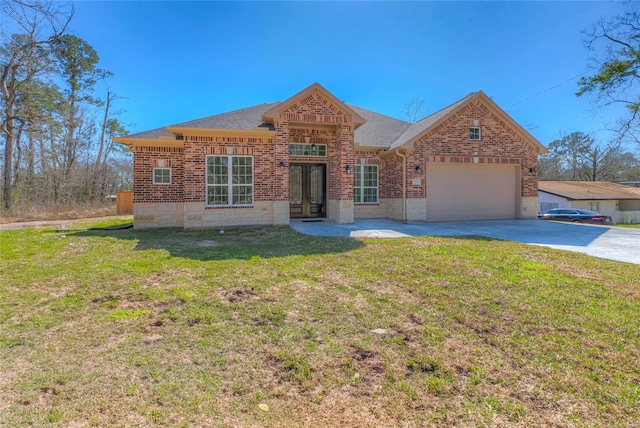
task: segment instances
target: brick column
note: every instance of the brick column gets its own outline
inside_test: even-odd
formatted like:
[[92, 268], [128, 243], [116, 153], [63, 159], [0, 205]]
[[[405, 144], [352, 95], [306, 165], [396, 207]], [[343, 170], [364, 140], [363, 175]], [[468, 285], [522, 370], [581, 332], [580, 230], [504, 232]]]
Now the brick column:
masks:
[[[339, 123], [336, 132], [336, 142], [337, 188], [335, 194], [336, 200], [330, 201], [329, 212], [330, 217], [337, 223], [343, 224], [348, 223], [353, 223], [354, 219], [354, 213], [353, 200], [354, 196], [353, 187], [354, 151], [354, 131], [352, 123]], [[347, 172], [347, 165], [351, 171]]]
[[[290, 217], [289, 198], [290, 200], [289, 165], [290, 161], [289, 156], [289, 121], [284, 120], [274, 122], [276, 133], [274, 141], [274, 166], [275, 172], [273, 194], [274, 214], [273, 225], [285, 224], [289, 224]], [[281, 161], [284, 165], [283, 169], [280, 167]]]

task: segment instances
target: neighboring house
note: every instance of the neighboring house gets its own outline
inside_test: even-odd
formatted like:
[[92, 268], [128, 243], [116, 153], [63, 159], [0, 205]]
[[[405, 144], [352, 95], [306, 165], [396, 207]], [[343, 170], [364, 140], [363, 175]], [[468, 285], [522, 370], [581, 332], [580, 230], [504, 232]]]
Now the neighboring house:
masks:
[[629, 187], [619, 184], [607, 182], [577, 181], [540, 181], [538, 185], [539, 205], [539, 211], [543, 212], [555, 208], [582, 208], [598, 212], [604, 215], [611, 216], [615, 223], [640, 223], [640, 189]]
[[476, 92], [414, 124], [392, 118], [345, 103], [316, 83], [283, 102], [264, 104], [115, 139], [134, 152], [134, 224], [135, 228], [168, 227], [198, 228], [249, 225], [288, 225], [291, 218], [326, 218], [337, 223], [351, 223], [358, 218], [386, 218], [404, 221], [440, 221], [490, 219], [535, 218], [537, 214], [537, 181], [538, 155], [548, 153], [546, 148], [510, 117], [482, 92]]

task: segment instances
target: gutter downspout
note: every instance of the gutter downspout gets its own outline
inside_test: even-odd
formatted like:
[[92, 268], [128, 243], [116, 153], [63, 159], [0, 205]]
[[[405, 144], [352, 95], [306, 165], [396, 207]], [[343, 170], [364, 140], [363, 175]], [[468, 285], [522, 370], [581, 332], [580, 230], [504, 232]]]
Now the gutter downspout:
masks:
[[398, 150], [396, 154], [403, 159], [402, 168], [402, 221], [406, 223], [407, 222], [406, 191], [406, 179], [407, 173], [406, 169], [407, 161], [406, 155]]

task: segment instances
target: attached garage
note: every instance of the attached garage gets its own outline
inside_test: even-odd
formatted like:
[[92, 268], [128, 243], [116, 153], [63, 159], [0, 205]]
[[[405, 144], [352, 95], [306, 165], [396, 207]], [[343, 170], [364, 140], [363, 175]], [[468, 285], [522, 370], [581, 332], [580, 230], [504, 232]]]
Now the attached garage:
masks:
[[500, 219], [511, 219], [519, 217], [520, 183], [517, 165], [487, 165], [447, 164], [445, 165], [427, 165], [426, 172], [426, 221], [454, 221]]

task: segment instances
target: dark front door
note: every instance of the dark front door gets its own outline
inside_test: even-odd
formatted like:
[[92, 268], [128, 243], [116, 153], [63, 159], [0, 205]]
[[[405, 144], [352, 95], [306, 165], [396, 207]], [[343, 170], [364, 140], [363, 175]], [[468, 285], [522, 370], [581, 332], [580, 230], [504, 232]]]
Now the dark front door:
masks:
[[325, 202], [325, 174], [326, 166], [323, 164], [290, 164], [290, 218], [305, 218], [326, 217]]

